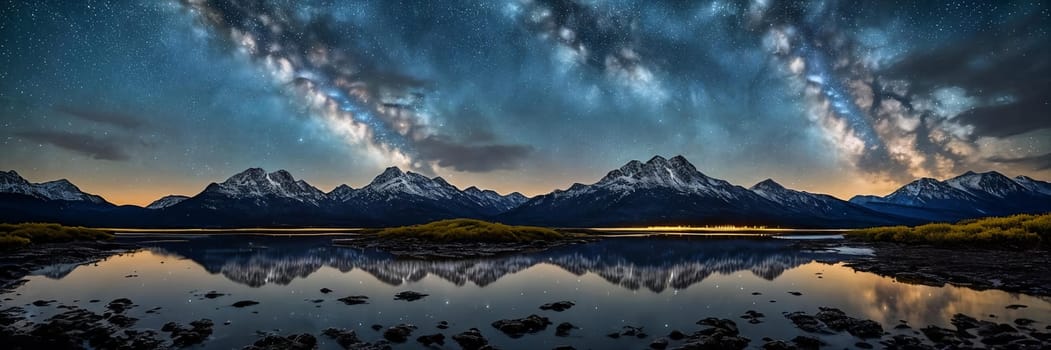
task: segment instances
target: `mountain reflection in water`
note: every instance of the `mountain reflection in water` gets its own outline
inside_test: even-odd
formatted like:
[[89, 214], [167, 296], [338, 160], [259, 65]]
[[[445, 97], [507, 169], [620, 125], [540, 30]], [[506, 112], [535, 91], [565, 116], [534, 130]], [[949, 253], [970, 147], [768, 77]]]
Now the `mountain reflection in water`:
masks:
[[330, 246], [330, 237], [223, 236], [214, 235], [192, 237], [182, 242], [161, 241], [143, 243], [153, 252], [192, 260], [212, 274], [220, 274], [235, 282], [253, 287], [270, 284], [287, 285], [297, 278], [305, 278], [326, 265], [345, 273], [357, 269], [364, 271], [383, 283], [394, 286], [421, 280], [431, 274], [459, 286], [469, 283], [484, 287], [506, 276], [540, 264], [552, 265], [578, 276], [590, 273], [600, 276], [609, 283], [631, 290], [643, 288], [659, 293], [667, 289], [683, 289], [700, 282], [714, 273], [729, 274], [745, 270], [766, 280], [773, 280], [787, 270], [816, 260], [836, 262], [836, 254], [805, 252], [792, 247], [790, 242], [770, 239], [696, 239], [698, 244], [683, 244], [683, 239], [646, 238], [608, 239], [594, 243], [561, 247], [545, 251], [479, 259], [435, 261], [397, 259], [383, 252]]

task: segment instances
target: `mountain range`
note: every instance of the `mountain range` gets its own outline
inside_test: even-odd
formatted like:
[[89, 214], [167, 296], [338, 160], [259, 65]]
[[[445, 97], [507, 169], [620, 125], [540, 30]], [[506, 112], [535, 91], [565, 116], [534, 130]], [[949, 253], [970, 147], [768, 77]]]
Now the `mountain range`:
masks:
[[505, 195], [471, 186], [462, 190], [442, 179], [389, 167], [362, 188], [341, 185], [326, 193], [284, 170], [270, 172], [252, 167], [219, 183], [211, 183], [195, 196], [168, 195], [144, 207], [111, 204], [102, 197], [84, 192], [65, 179], [33, 184], [13, 171], [0, 172], [0, 222], [41, 221], [104, 227], [184, 227], [333, 226], [376, 227], [422, 223], [441, 219], [467, 217], [510, 223], [566, 227], [596, 227], [662, 225], [757, 225], [806, 228], [831, 227], [856, 227], [948, 221], [987, 216], [1051, 211], [1051, 183], [1022, 176], [1011, 178], [996, 172], [968, 173], [943, 181], [927, 178], [916, 180], [886, 196], [858, 196], [846, 201], [827, 195], [789, 189], [768, 178], [747, 189], [704, 174], [682, 156], [667, 158], [656, 156], [645, 162], [633, 160], [590, 185], [576, 183], [565, 189], [529, 198], [517, 192]]

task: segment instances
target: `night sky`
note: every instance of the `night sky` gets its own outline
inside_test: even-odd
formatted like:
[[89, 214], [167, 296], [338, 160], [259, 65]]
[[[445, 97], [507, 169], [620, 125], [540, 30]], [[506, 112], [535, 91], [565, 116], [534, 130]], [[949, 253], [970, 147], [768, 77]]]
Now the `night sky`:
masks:
[[248, 168], [286, 169], [327, 192], [342, 182], [360, 188], [389, 165], [442, 177], [457, 185], [539, 194], [577, 182], [590, 183], [632, 159], [683, 154], [704, 173], [747, 187], [769, 176], [787, 186], [846, 198], [859, 193], [884, 194], [917, 177], [946, 178], [972, 169], [1051, 179], [1051, 5], [1046, 1], [643, 1], [486, 0], [482, 1], [254, 1], [250, 0], [118, 1], [7, 1], [0, 10], [0, 170], [13, 169], [34, 182], [65, 178], [116, 203], [145, 204], [165, 194], [196, 194], [207, 184]]

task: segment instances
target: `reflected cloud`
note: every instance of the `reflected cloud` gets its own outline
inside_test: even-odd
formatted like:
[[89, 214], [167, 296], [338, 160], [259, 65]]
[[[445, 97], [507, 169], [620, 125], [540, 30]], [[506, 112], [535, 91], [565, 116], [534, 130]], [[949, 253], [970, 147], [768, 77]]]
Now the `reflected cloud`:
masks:
[[798, 251], [782, 241], [756, 241], [710, 240], [700, 244], [683, 244], [678, 240], [660, 239], [613, 239], [582, 245], [562, 247], [546, 251], [491, 258], [441, 261], [399, 259], [382, 252], [329, 246], [329, 237], [309, 240], [272, 237], [257, 237], [247, 240], [242, 237], [207, 236], [194, 238], [184, 242], [159, 242], [148, 245], [153, 252], [190, 259], [212, 274], [220, 274], [234, 282], [254, 287], [270, 284], [287, 285], [297, 278], [304, 278], [324, 267], [330, 267], [345, 273], [358, 269], [389, 285], [397, 286], [435, 276], [460, 287], [469, 283], [482, 287], [489, 285], [508, 275], [542, 264], [556, 266], [575, 275], [595, 274], [611, 284], [630, 290], [646, 289], [658, 293], [668, 289], [685, 289], [715, 274], [730, 274], [746, 271], [767, 280], [773, 280], [786, 271], [815, 260], [830, 260], [835, 254]]

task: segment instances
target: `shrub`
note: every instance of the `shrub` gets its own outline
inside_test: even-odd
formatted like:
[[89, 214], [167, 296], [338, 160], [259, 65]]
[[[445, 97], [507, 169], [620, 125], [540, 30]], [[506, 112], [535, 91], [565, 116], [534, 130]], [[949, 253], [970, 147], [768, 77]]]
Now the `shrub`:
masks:
[[552, 240], [564, 238], [564, 235], [553, 230], [545, 228], [528, 226], [513, 226], [470, 219], [452, 219], [432, 222], [425, 224], [384, 229], [378, 233], [381, 237], [398, 238], [415, 238], [439, 241], [474, 241], [497, 242], [518, 242], [540, 240]]
[[994, 217], [964, 220], [955, 224], [937, 223], [922, 225], [910, 228], [905, 226], [877, 227], [857, 230], [848, 233], [849, 237], [865, 240], [910, 243], [923, 243], [945, 245], [970, 245], [997, 246], [1015, 248], [1026, 248], [1051, 247], [1051, 214], [1037, 215], [1022, 214], [1005, 217]]
[[50, 223], [25, 223], [21, 224], [0, 224], [0, 249], [12, 249], [31, 244], [74, 241], [83, 240], [109, 240], [114, 238], [114, 234], [99, 230], [81, 227], [73, 227]]

